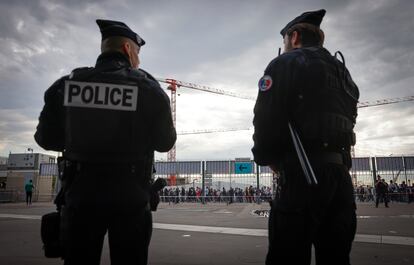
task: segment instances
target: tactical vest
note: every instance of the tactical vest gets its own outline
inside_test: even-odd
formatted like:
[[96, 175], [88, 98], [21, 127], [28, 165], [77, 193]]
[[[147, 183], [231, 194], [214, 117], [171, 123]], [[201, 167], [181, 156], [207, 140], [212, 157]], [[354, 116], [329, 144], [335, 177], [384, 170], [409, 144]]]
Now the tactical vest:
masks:
[[341, 62], [333, 56], [326, 50], [322, 48], [312, 47], [300, 49], [303, 55], [304, 61], [302, 68], [297, 75], [294, 90], [291, 109], [292, 109], [294, 123], [308, 149], [315, 149], [326, 148], [329, 150], [348, 150], [350, 146], [355, 145], [355, 135], [353, 129], [356, 121], [357, 113], [357, 103], [359, 95], [358, 88], [354, 82], [345, 66], [343, 57]]
[[65, 81], [65, 97], [64, 102], [66, 113], [65, 124], [66, 128], [65, 137], [65, 156], [70, 159], [89, 162], [93, 161], [106, 162], [124, 162], [141, 160], [145, 159], [145, 151], [141, 143], [147, 141], [138, 129], [138, 125], [142, 120], [138, 112], [139, 83], [138, 78], [128, 78], [120, 78], [105, 72], [105, 69], [87, 68], [81, 68], [73, 71], [69, 79]]

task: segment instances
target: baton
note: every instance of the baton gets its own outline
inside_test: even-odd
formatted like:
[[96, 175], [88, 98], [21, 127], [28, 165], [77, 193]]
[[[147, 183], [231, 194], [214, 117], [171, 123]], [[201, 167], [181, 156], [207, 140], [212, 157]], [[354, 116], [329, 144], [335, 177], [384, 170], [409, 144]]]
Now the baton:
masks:
[[298, 158], [305, 176], [308, 185], [317, 185], [318, 183], [311, 165], [301, 142], [299, 136], [296, 131], [291, 125], [288, 121], [288, 125], [293, 142]]

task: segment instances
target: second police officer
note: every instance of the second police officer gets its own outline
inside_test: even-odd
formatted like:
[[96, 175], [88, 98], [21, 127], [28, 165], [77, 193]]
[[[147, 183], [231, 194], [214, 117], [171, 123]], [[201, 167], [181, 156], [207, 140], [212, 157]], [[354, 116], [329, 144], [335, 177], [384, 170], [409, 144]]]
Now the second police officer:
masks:
[[[350, 147], [355, 144], [355, 136], [353, 130], [356, 121], [359, 92], [348, 71], [342, 57], [342, 62], [323, 47], [324, 35], [319, 26], [325, 14], [325, 9], [304, 13], [287, 24], [281, 31], [284, 42], [284, 53], [270, 62], [259, 82], [259, 92], [254, 111], [254, 146], [252, 150], [256, 163], [263, 166], [269, 166], [280, 175], [280, 189], [273, 202], [269, 222], [269, 248], [265, 264], [310, 264], [311, 254], [311, 245], [315, 246], [316, 264], [349, 264], [349, 256], [356, 229], [356, 220], [352, 181], [349, 172], [351, 165]], [[294, 146], [294, 139], [288, 124], [292, 125], [301, 140], [317, 179], [319, 185], [308, 185]]]
[[147, 264], [148, 249], [152, 230], [152, 219], [149, 205], [151, 194], [150, 182], [153, 168], [154, 151], [165, 152], [172, 148], [176, 140], [176, 133], [172, 120], [169, 98], [152, 76], [139, 69], [139, 52], [145, 41], [125, 24], [117, 21], [96, 20], [102, 34], [101, 54], [98, 58], [95, 67], [80, 68], [73, 70], [71, 74], [58, 79], [45, 93], [45, 104], [40, 116], [35, 138], [38, 144], [45, 149], [62, 152], [66, 160], [64, 198], [64, 206], [62, 210], [62, 238], [65, 264], [99, 264], [105, 235], [108, 231], [111, 264]]

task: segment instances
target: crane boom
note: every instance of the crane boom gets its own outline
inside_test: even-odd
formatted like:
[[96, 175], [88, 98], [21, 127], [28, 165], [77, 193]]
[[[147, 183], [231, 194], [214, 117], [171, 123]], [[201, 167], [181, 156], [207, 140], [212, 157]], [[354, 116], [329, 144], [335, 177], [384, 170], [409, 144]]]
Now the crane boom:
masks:
[[[360, 108], [372, 107], [382, 105], [392, 104], [410, 101], [414, 101], [414, 96], [408, 96], [406, 97], [395, 98], [371, 101], [367, 101], [361, 102], [357, 104], [357, 107]], [[236, 131], [249, 130], [253, 128], [241, 128], [239, 129], [217, 129], [207, 130], [187, 131], [178, 133], [178, 135], [186, 135], [197, 134], [210, 133], [221, 132]]]
[[202, 130], [184, 131], [178, 132], [177, 135], [186, 135], [203, 134], [211, 133], [224, 132], [238, 131], [249, 130], [253, 128], [231, 128], [227, 129], [208, 129]]
[[414, 96], [408, 96], [406, 97], [402, 97], [396, 98], [386, 99], [371, 101], [359, 102], [357, 106], [359, 107], [357, 108], [362, 108], [376, 106], [382, 105], [391, 104], [409, 101], [413, 101], [414, 100]]
[[233, 92], [227, 91], [221, 89], [213, 88], [208, 86], [200, 85], [172, 79], [158, 78], [156, 78], [157, 81], [162, 82], [167, 84], [171, 84], [175, 83], [178, 87], [184, 87], [196, 90], [212, 93], [216, 94], [229, 96], [244, 99], [252, 100], [256, 100], [256, 98], [251, 96], [238, 94]]
[[[251, 96], [239, 94], [221, 89], [214, 88], [207, 86], [181, 81], [173, 79], [155, 78], [160, 82], [168, 84], [175, 84], [179, 87], [184, 87], [201, 91], [217, 94], [230, 96], [243, 99], [256, 100], [256, 98]], [[401, 97], [395, 98], [385, 99], [370, 101], [358, 102], [357, 107], [362, 108], [382, 105], [391, 104], [409, 101], [414, 101], [414, 96], [407, 96], [405, 97]]]
[[[172, 109], [173, 121], [175, 127], [176, 111], [176, 89], [180, 87], [184, 87], [192, 89], [216, 94], [229, 96], [242, 99], [252, 100], [256, 100], [256, 98], [251, 96], [239, 94], [221, 89], [214, 88], [207, 86], [191, 83], [173, 79], [163, 78], [156, 78], [157, 81], [168, 84], [169, 85], [168, 89], [171, 90]], [[370, 101], [358, 102], [357, 105], [358, 108], [363, 108], [397, 103], [410, 101], [414, 101], [414, 96], [405, 96], [407, 97], [402, 97]], [[187, 131], [179, 132], [178, 135], [187, 135], [202, 134], [220, 132], [240, 131], [245, 130], [249, 130], [252, 128], [234, 128], [232, 129], [223, 129], [203, 130]], [[168, 154], [168, 161], [175, 161], [176, 155], [176, 148], [175, 145]]]

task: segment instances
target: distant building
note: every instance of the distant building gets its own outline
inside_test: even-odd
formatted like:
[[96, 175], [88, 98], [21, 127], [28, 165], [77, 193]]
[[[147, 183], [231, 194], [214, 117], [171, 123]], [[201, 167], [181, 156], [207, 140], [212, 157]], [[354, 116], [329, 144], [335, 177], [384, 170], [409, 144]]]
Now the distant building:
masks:
[[56, 157], [54, 156], [38, 153], [25, 153], [23, 154], [10, 154], [8, 160], [7, 165], [7, 169], [16, 171], [17, 170], [37, 170], [37, 172], [40, 168], [40, 165], [46, 163], [55, 163], [56, 161]]
[[54, 156], [38, 153], [20, 153], [18, 154], [10, 154], [7, 160], [5, 189], [13, 191], [14, 197], [10, 200], [15, 201], [20, 201], [24, 199], [25, 193], [24, 187], [26, 183], [32, 180], [35, 187], [33, 197], [33, 201], [42, 201], [46, 200], [49, 201], [53, 195], [57, 174], [47, 174], [47, 176], [42, 176], [41, 169], [46, 165], [56, 165], [56, 157]]
[[0, 156], [0, 167], [2, 165], [6, 165], [7, 163], [8, 158], [6, 157], [4, 157]]
[[1, 157], [0, 155], [0, 190], [5, 188], [7, 175], [7, 162], [8, 158], [6, 157]]

